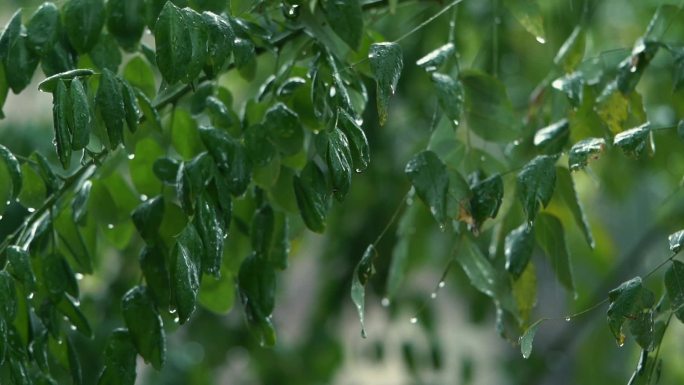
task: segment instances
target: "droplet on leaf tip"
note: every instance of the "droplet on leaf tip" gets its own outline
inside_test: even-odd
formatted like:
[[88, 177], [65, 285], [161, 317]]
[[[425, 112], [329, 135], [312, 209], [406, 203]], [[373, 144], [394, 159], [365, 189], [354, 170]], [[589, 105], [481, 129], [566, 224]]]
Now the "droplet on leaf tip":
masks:
[[27, 299], [30, 300], [34, 297], [34, 293], [32, 292], [27, 295]]
[[177, 323], [179, 323], [179, 317], [178, 316], [174, 318], [174, 322]]
[[437, 294], [436, 292], [432, 292], [431, 295], [431, 299], [435, 299], [437, 298]]
[[384, 307], [388, 307], [390, 305], [390, 301], [387, 297], [383, 297], [381, 301], [381, 305]]
[[148, 196], [144, 194], [141, 194], [140, 196], [140, 200], [142, 201], [146, 201], [148, 198]]
[[541, 37], [542, 36], [537, 36], [535, 40], [541, 44], [545, 44], [546, 42], [545, 38]]
[[75, 276], [76, 279], [78, 280], [82, 280], [84, 277], [84, 275], [80, 273], [76, 273]]
[[130, 154], [126, 157], [130, 160], [136, 159], [135, 158], [135, 154]]
[[27, 210], [29, 213], [32, 213], [36, 211], [36, 209], [32, 207], [28, 207]]
[[73, 331], [77, 330], [76, 329], [76, 326], [72, 325], [70, 325], [70, 329]]
[[440, 281], [438, 285], [439, 288], [444, 288], [445, 286], [445, 281]]
[[412, 324], [416, 324], [418, 320], [417, 321], [417, 317], [413, 317], [410, 319], [410, 323]]
[[570, 322], [572, 319], [572, 317], [570, 316], [566, 316], [565, 319], [566, 322]]

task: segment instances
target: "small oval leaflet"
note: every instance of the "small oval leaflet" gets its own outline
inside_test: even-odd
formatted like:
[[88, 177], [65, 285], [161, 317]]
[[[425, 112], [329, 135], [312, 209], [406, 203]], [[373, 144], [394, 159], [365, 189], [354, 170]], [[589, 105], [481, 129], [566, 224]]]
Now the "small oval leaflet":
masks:
[[599, 155], [605, 150], [605, 140], [602, 138], [587, 138], [575, 143], [571, 148], [569, 154], [569, 169], [572, 171], [576, 171], [582, 169], [587, 166], [589, 159], [598, 159]]
[[531, 354], [533, 346], [533, 341], [536, 333], [539, 327], [544, 320], [545, 319], [540, 319], [528, 327], [523, 334], [519, 339], [520, 348], [523, 358], [528, 359]]
[[669, 246], [670, 250], [674, 253], [678, 253], [681, 249], [684, 242], [684, 230], [681, 230], [674, 233], [670, 234], [668, 238], [669, 242]]
[[376, 80], [377, 84], [377, 106], [379, 117], [380, 125], [384, 125], [388, 117], [389, 99], [395, 92], [396, 87], [403, 68], [403, 56], [401, 48], [397, 43], [389, 42], [373, 43], [369, 50], [369, 59], [372, 73]]

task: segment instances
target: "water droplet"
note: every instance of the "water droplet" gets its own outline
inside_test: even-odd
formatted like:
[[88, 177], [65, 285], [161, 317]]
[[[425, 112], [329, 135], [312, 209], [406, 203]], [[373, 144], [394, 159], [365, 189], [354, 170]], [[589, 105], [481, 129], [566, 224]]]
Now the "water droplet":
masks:
[[28, 207], [27, 209], [29, 213], [32, 213], [36, 211], [36, 209], [32, 207]]
[[146, 201], [148, 198], [148, 196], [144, 194], [141, 194], [140, 196], [140, 200], [142, 201]]
[[516, 146], [520, 145], [520, 141], [518, 140], [514, 140], [513, 145]]
[[417, 319], [416, 317], [412, 317], [410, 320], [411, 325], [412, 324], [416, 324], [418, 320]]
[[114, 225], [110, 223], [111, 224], [107, 224], [107, 228], [111, 230], [112, 229], [114, 228]]
[[410, 197], [409, 196], [406, 200], [406, 204], [409, 206], [411, 206], [413, 203], [413, 199]]
[[541, 44], [545, 44], [546, 42], [545, 38], [541, 37], [542, 36], [537, 36], [536, 38], [537, 42], [539, 42]]
[[332, 98], [334, 98], [336, 94], [336, 90], [335, 87], [330, 87], [329, 93], [329, 97]]
[[79, 305], [80, 307], [80, 300], [76, 299], [73, 303], [74, 305], [78, 307]]
[[481, 156], [480, 159], [481, 162], [484, 162], [485, 161], [485, 157], [483, 156]]
[[436, 299], [437, 297], [437, 292], [432, 292], [430, 296], [432, 300], [433, 299]]
[[444, 232], [446, 228], [447, 227], [443, 224], [439, 224], [439, 227], [440, 231]]
[[637, 66], [631, 66], [630, 68], [630, 72], [633, 73], [635, 73], [637, 70]]
[[570, 316], [566, 316], [565, 319], [566, 322], [570, 322], [572, 319], [572, 317]]
[[82, 280], [84, 277], [84, 275], [80, 273], [76, 273], [75, 276], [77, 280]]
[[171, 314], [175, 314], [177, 310], [175, 309], [177, 308], [171, 307], [169, 309], [169, 313]]
[[0, 220], [2, 220], [3, 216], [1, 214], [0, 216]]
[[76, 329], [76, 326], [72, 325], [70, 325], [70, 329], [73, 331], [77, 330]]
[[27, 299], [30, 300], [34, 297], [34, 293], [32, 292], [27, 295]]
[[10, 199], [9, 201], [8, 199], [6, 202], [6, 205], [10, 205], [11, 203]]
[[622, 341], [618, 343], [618, 347], [620, 347], [620, 348], [624, 346], [624, 341]]
[[357, 168], [356, 168], [355, 171], [356, 173], [360, 173], [364, 170]]
[[174, 320], [175, 323], [179, 323], [179, 317], [175, 317]]
[[383, 297], [381, 301], [381, 305], [384, 307], [388, 307], [390, 305], [390, 301], [387, 297]]
[[445, 281], [440, 281], [438, 285], [439, 288], [444, 288], [445, 286]]
[[130, 160], [136, 159], [135, 158], [135, 154], [129, 154], [127, 158]]
[[63, 343], [63, 341], [61, 338], [57, 340], [57, 343], [60, 345], [64, 344]]
[[457, 126], [461, 123], [457, 120], [454, 120], [452, 121], [455, 126]]

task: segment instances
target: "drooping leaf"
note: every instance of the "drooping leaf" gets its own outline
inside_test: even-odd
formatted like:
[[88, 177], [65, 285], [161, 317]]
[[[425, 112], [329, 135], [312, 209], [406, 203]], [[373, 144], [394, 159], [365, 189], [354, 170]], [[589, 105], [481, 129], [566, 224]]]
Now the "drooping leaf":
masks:
[[387, 42], [381, 43], [374, 43], [370, 46], [369, 53], [369, 57], [371, 71], [377, 83], [377, 108], [379, 116], [380, 125], [384, 125], [387, 120], [389, 105], [389, 99], [394, 93], [403, 68], [403, 54], [401, 48], [397, 43]]
[[639, 346], [646, 350], [650, 350], [654, 339], [654, 312], [650, 309], [645, 309], [641, 311], [628, 320], [629, 328], [631, 334]]
[[137, 129], [139, 120], [142, 115], [136, 94], [132, 86], [126, 81], [120, 78], [119, 79], [121, 86], [122, 96], [125, 114], [125, 120], [129, 129], [133, 134]]
[[264, 205], [256, 211], [252, 220], [252, 224], [250, 233], [253, 252], [259, 257], [265, 259], [269, 259], [269, 255], [273, 242], [275, 227], [275, 223], [274, 212], [270, 205]]
[[326, 161], [332, 177], [333, 194], [338, 201], [342, 201], [350, 188], [353, 163], [350, 146], [346, 136], [340, 129], [334, 127], [327, 132], [328, 142], [326, 152]]
[[200, 135], [202, 141], [214, 160], [219, 170], [224, 176], [227, 182], [230, 192], [235, 196], [240, 196], [245, 192], [251, 180], [252, 166], [244, 146], [231, 137], [226, 133], [217, 129], [205, 127], [201, 127], [199, 131]]
[[415, 155], [407, 164], [405, 168], [405, 172], [409, 178], [418, 195], [427, 206], [435, 219], [442, 226], [446, 226], [447, 216], [447, 196], [449, 184], [449, 176], [445, 165], [434, 152], [427, 150]]
[[288, 215], [281, 212], [276, 212], [275, 215], [274, 235], [273, 244], [270, 254], [270, 261], [275, 267], [281, 270], [285, 270], [288, 266], [288, 257], [290, 253], [290, 228]]
[[9, 195], [9, 199], [13, 200], [17, 198], [22, 188], [22, 176], [20, 163], [17, 159], [8, 148], [0, 144], [0, 160], [2, 160], [8, 172], [11, 182], [11, 189]]
[[324, 0], [322, 5], [326, 18], [334, 32], [353, 49], [356, 50], [360, 43], [363, 31], [363, 17], [360, 0]]
[[529, 326], [522, 335], [519, 340], [519, 342], [521, 349], [522, 356], [526, 359], [530, 357], [532, 351], [533, 345], [533, 341], [536, 333], [539, 327], [544, 320], [545, 319], [540, 319]]
[[261, 344], [267, 346], [272, 346], [275, 342], [275, 333], [270, 321], [270, 317], [275, 305], [276, 276], [273, 266], [264, 259], [252, 254], [243, 261], [240, 267], [238, 278], [238, 285], [240, 293], [240, 297], [245, 308], [245, 313], [247, 320], [255, 329], [258, 333]]
[[153, 243], [156, 239], [158, 230], [161, 224], [164, 212], [164, 200], [162, 196], [158, 196], [147, 200], [142, 203], [133, 211], [131, 215], [133, 222], [143, 239], [148, 243]]
[[536, 0], [508, 0], [504, 2], [508, 9], [518, 21], [529, 33], [533, 35], [538, 42], [542, 44], [546, 42], [543, 19], [541, 10]]
[[519, 277], [512, 284], [512, 292], [518, 311], [518, 322], [523, 325], [528, 323], [533, 311], [537, 304], [537, 277], [536, 268], [534, 264], [530, 262]]
[[473, 219], [475, 228], [479, 228], [486, 218], [496, 218], [503, 199], [504, 191], [503, 179], [500, 174], [495, 174], [471, 186], [472, 196], [470, 200], [470, 207], [471, 215]]
[[108, 31], [116, 38], [119, 44], [125, 49], [131, 51], [134, 49], [141, 38], [145, 27], [145, 0], [108, 0], [106, 8], [107, 14], [107, 18], [106, 22]]
[[249, 127], [245, 130], [244, 135], [245, 146], [251, 160], [254, 165], [263, 167], [272, 161], [277, 154], [277, 150], [274, 145], [269, 139], [269, 133], [264, 125], [260, 124], [256, 124]]
[[28, 39], [28, 47], [39, 56], [43, 55], [49, 45], [53, 43], [57, 36], [57, 30], [59, 23], [59, 11], [56, 5], [51, 2], [45, 2], [37, 8], [26, 25], [26, 31]]
[[570, 125], [568, 119], [562, 119], [536, 131], [533, 141], [535, 146], [543, 148], [546, 153], [552, 154], [560, 152], [569, 138], [570, 131], [569, 129]]
[[684, 322], [684, 263], [677, 260], [673, 260], [671, 265], [666, 272], [664, 278], [665, 288], [674, 313], [679, 320]]
[[4, 65], [5, 79], [9, 87], [15, 94], [20, 92], [26, 88], [30, 82], [39, 61], [39, 57], [29, 49], [29, 42], [25, 29], [21, 24], [21, 10], [17, 10], [11, 18], [0, 36], [0, 59]]
[[80, 53], [87, 53], [98, 41], [103, 26], [104, 26], [106, 14], [104, 2], [101, 0], [68, 0], [62, 8], [62, 12], [63, 22], [71, 45]]
[[65, 292], [69, 294], [74, 298], [78, 298], [79, 294], [78, 284], [75, 278], [75, 275], [70, 266], [62, 256], [55, 253], [48, 253], [43, 257], [41, 262], [42, 270], [42, 277], [43, 283], [47, 289], [49, 294], [54, 298], [61, 298]]
[[22, 174], [22, 189], [17, 199], [23, 206], [32, 211], [39, 207], [41, 207], [47, 195], [47, 190], [44, 182], [42, 178], [29, 163], [25, 163], [21, 166]]
[[70, 163], [71, 157], [71, 139], [67, 116], [70, 112], [69, 110], [70, 104], [69, 95], [64, 81], [59, 80], [53, 98], [53, 123], [55, 135], [55, 144], [58, 157], [63, 168], [67, 169]]
[[239, 123], [233, 114], [223, 102], [219, 98], [212, 96], [210, 96], [205, 99], [206, 107], [210, 117], [212, 124], [217, 127], [225, 129], [229, 129], [234, 126], [239, 125]]
[[190, 34], [191, 50], [191, 54], [187, 69], [182, 80], [189, 83], [195, 80], [199, 75], [205, 64], [208, 51], [208, 35], [207, 26], [201, 15], [190, 8], [187, 7], [180, 10], [182, 11], [186, 30]]
[[302, 171], [299, 176], [295, 176], [293, 180], [294, 191], [300, 214], [306, 225], [309, 229], [315, 232], [321, 233], [325, 230], [327, 213], [330, 205], [328, 190], [324, 174], [315, 163], [309, 162]]
[[571, 212], [576, 223], [579, 227], [588, 245], [593, 249], [595, 244], [588, 220], [578, 198], [573, 179], [568, 169], [560, 166], [556, 168], [556, 190], [565, 204]]
[[21, 282], [28, 291], [32, 292], [35, 288], [36, 283], [34, 274], [32, 269], [30, 257], [27, 251], [17, 246], [9, 246], [5, 251], [10, 268], [10, 273], [16, 277], [17, 281]]
[[88, 55], [96, 67], [101, 70], [107, 69], [117, 74], [120, 64], [122, 63], [123, 57], [120, 51], [120, 47], [114, 37], [107, 33], [103, 33], [100, 37], [97, 43], [93, 46]]
[[619, 133], [614, 137], [613, 144], [614, 146], [619, 148], [628, 156], [635, 158], [639, 158], [649, 149], [650, 143], [650, 123], [646, 123], [642, 125]]
[[552, 268], [559, 282], [568, 289], [571, 293], [575, 293], [575, 287], [572, 267], [568, 250], [565, 240], [565, 237], [562, 223], [558, 218], [550, 214], [541, 213], [538, 216], [534, 227], [535, 237], [538, 243], [548, 258]]
[[511, 103], [509, 99], [504, 86], [499, 80], [485, 73], [469, 70], [461, 73], [460, 78], [465, 90], [465, 115], [469, 128], [479, 136], [485, 140], [501, 142], [514, 140], [520, 133], [520, 127], [516, 120]]
[[506, 236], [504, 246], [504, 253], [506, 260], [505, 269], [509, 271], [515, 280], [519, 278], [526, 268], [531, 257], [535, 245], [534, 236], [534, 228], [525, 223], [513, 230]]
[[204, 246], [204, 250], [202, 264], [202, 270], [206, 273], [218, 278], [219, 277], [223, 253], [225, 232], [224, 227], [220, 221], [219, 208], [206, 191], [197, 197], [195, 224], [201, 239]]
[[139, 354], [157, 370], [161, 369], [165, 361], [166, 355], [166, 340], [162, 320], [145, 286], [136, 286], [128, 291], [122, 298], [122, 313], [131, 338]]
[[569, 155], [569, 167], [571, 171], [575, 171], [580, 170], [587, 166], [589, 160], [598, 158], [605, 148], [605, 140], [602, 138], [587, 138], [575, 143], [570, 150]]
[[338, 115], [335, 127], [342, 131], [348, 140], [354, 167], [356, 172], [360, 172], [366, 169], [370, 162], [369, 145], [365, 133], [352, 116], [347, 112], [340, 108], [338, 111]]
[[669, 242], [669, 246], [670, 250], [674, 253], [678, 253], [681, 249], [684, 244], [684, 230], [681, 230], [674, 233], [670, 234], [668, 238]]
[[201, 239], [194, 226], [190, 223], [177, 237], [173, 249], [171, 257], [171, 270], [170, 279], [172, 291], [172, 295], [175, 299], [175, 304], [177, 311], [179, 324], [184, 324], [189, 318], [195, 310], [197, 297], [200, 285], [201, 263], [203, 259], [204, 249]]
[[416, 64], [424, 69], [428, 72], [432, 72], [435, 71], [454, 54], [455, 50], [454, 44], [450, 42], [432, 51], [417, 61]]
[[71, 125], [70, 125], [72, 136], [71, 149], [75, 151], [82, 149], [89, 144], [91, 126], [94, 120], [92, 116], [92, 111], [89, 103], [87, 94], [83, 84], [76, 76], [70, 83], [69, 95], [71, 111]]
[[554, 58], [554, 64], [558, 65], [567, 73], [572, 73], [577, 67], [584, 57], [586, 36], [584, 29], [581, 25], [577, 25], [572, 32], [564, 42]]
[[38, 87], [40, 91], [53, 93], [57, 86], [59, 80], [72, 80], [76, 78], [88, 77], [94, 74], [94, 71], [90, 69], [77, 69], [55, 74], [47, 78], [40, 83], [39, 83]]
[[534, 221], [537, 213], [541, 206], [546, 206], [551, 199], [556, 181], [555, 164], [558, 156], [539, 155], [526, 164], [518, 175], [517, 179], [518, 195], [529, 222]]
[[1, 320], [7, 323], [12, 323], [16, 315], [17, 309], [17, 301], [14, 280], [8, 272], [3, 270], [4, 271], [0, 271], [0, 320]]
[[300, 151], [302, 147], [304, 137], [303, 130], [299, 121], [297, 114], [282, 103], [277, 103], [266, 112], [262, 124], [266, 130], [272, 142], [285, 156], [293, 155]]
[[183, 11], [170, 1], [167, 1], [160, 13], [155, 25], [154, 31], [156, 46], [156, 57], [157, 65], [163, 77], [169, 84], [173, 84], [184, 78], [188, 72], [192, 58], [193, 51], [191, 38]]
[[78, 302], [65, 295], [63, 295], [57, 306], [58, 311], [65, 316], [68, 320], [80, 333], [89, 338], [92, 337], [92, 329], [87, 319], [80, 309]]
[[581, 105], [583, 101], [583, 90], [585, 81], [583, 75], [579, 72], [574, 72], [553, 80], [551, 84], [553, 88], [563, 93], [567, 96], [573, 107], [577, 107]]
[[353, 273], [351, 289], [351, 297], [358, 313], [361, 325], [361, 336], [366, 339], [365, 322], [365, 288], [369, 280], [375, 272], [373, 261], [377, 256], [377, 252], [373, 244], [371, 244], [366, 249], [361, 259], [356, 266]]
[[119, 328], [114, 330], [108, 338], [104, 353], [104, 358], [105, 366], [98, 380], [98, 385], [134, 385], [136, 377], [136, 349], [131, 336], [128, 330]]
[[123, 142], [123, 127], [125, 115], [125, 109], [121, 85], [119, 80], [114, 73], [107, 69], [102, 72], [96, 98], [97, 107], [104, 121], [107, 132], [109, 143], [109, 147], [113, 149]]
[[170, 285], [168, 265], [165, 254], [166, 254], [162, 244], [146, 245], [140, 253], [139, 260], [140, 265], [149, 293], [158, 307], [165, 308], [169, 306], [170, 294]]
[[257, 66], [255, 48], [254, 43], [248, 39], [244, 38], [236, 37], [233, 43], [234, 62], [241, 76], [247, 80], [253, 80]]
[[627, 320], [636, 318], [639, 313], [652, 307], [655, 302], [654, 294], [649, 290], [642, 286], [642, 281], [640, 277], [636, 277], [623, 283], [619, 286], [609, 292], [608, 297], [610, 305], [607, 314], [609, 327], [618, 345], [623, 346], [626, 337], [623, 332], [623, 325]]
[[459, 125], [463, 108], [464, 98], [464, 92], [460, 82], [445, 74], [433, 72], [431, 78], [434, 85], [439, 103], [444, 113], [455, 126]]

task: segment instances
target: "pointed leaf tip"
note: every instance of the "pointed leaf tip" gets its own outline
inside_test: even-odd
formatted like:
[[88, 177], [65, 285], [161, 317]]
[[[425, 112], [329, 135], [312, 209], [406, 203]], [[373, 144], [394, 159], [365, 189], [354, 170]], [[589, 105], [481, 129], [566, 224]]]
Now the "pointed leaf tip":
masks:
[[376, 272], [373, 263], [373, 259], [377, 256], [377, 252], [373, 244], [370, 244], [366, 249], [361, 259], [356, 266], [354, 270], [351, 289], [351, 298], [356, 307], [361, 325], [361, 336], [366, 339], [365, 322], [365, 287], [371, 277]]
[[369, 59], [372, 73], [376, 80], [377, 84], [377, 107], [380, 121], [380, 125], [384, 125], [388, 117], [389, 99], [394, 93], [403, 68], [403, 55], [401, 47], [396, 43], [391, 42], [373, 43], [369, 51]]
[[528, 327], [520, 338], [519, 342], [523, 358], [527, 359], [530, 357], [533, 347], [533, 341], [536, 333], [539, 327], [544, 320], [545, 319], [540, 319]]

